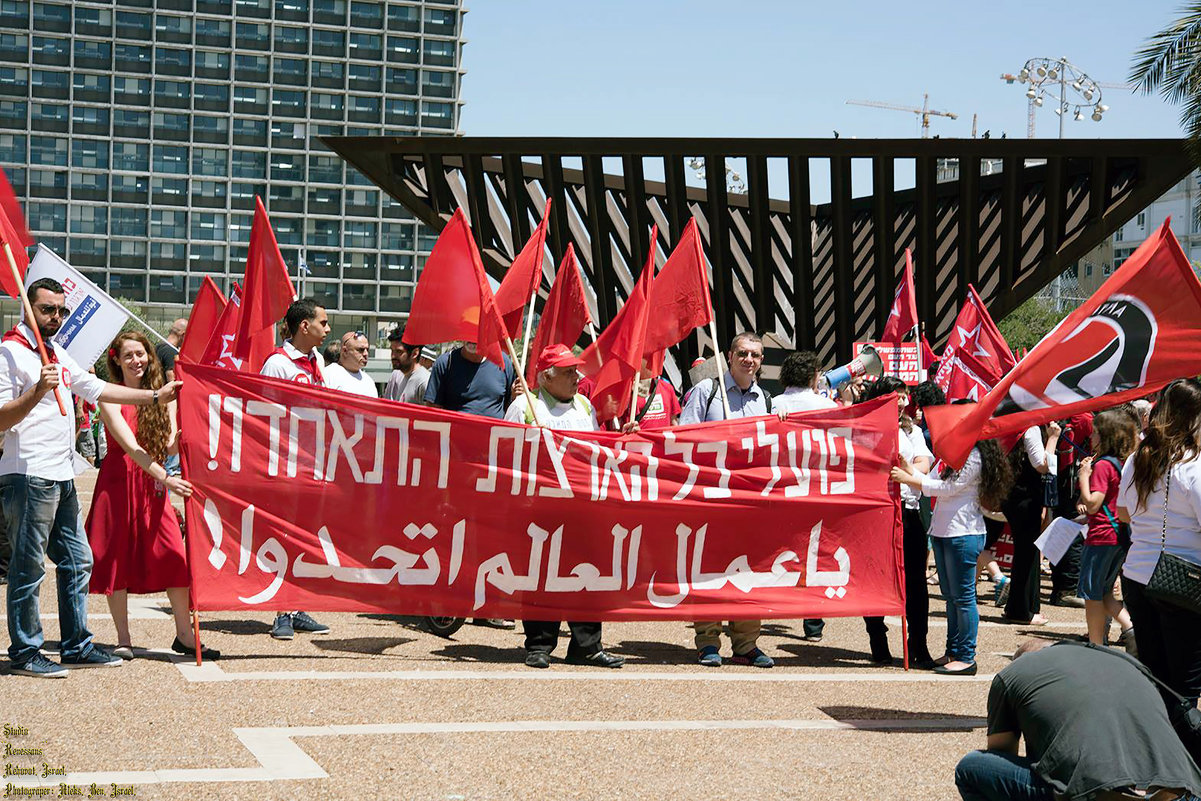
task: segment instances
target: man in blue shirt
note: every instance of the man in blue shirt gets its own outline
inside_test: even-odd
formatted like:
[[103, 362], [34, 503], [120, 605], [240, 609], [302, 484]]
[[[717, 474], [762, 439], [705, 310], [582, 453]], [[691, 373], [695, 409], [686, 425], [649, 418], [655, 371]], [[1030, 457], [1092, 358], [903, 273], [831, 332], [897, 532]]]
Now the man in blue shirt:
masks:
[[449, 410], [499, 419], [503, 418], [515, 389], [516, 372], [508, 355], [504, 356], [504, 370], [489, 362], [476, 349], [475, 342], [466, 344], [438, 357], [430, 371], [424, 399], [426, 404]]

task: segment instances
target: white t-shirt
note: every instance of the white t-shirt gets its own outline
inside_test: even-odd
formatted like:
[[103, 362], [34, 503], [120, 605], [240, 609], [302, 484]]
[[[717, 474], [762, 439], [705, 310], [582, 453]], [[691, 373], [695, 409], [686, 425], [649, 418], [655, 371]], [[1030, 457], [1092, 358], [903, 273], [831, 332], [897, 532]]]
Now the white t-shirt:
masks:
[[970, 535], [982, 535], [986, 533], [978, 496], [982, 464], [978, 449], [973, 447], [964, 465], [959, 471], [951, 473], [945, 480], [929, 474], [923, 478], [923, 493], [939, 501], [934, 507], [929, 533], [931, 537], [947, 538]]
[[[899, 427], [899, 454], [911, 465], [916, 458], [924, 457], [933, 462], [933, 455], [926, 444], [924, 435], [920, 427], [915, 424], [908, 434]], [[902, 502], [904, 507], [914, 510], [918, 509], [921, 493], [908, 485], [902, 484], [901, 489]]]
[[426, 367], [418, 364], [407, 375], [399, 370], [393, 370], [384, 392], [384, 398], [407, 403], [423, 404], [430, 373]]
[[838, 404], [831, 399], [821, 395], [809, 388], [789, 387], [781, 394], [772, 398], [772, 412], [784, 411], [788, 413], [837, 408]]
[[346, 392], [367, 397], [378, 398], [378, 391], [373, 380], [363, 370], [353, 374], [347, 370], [339, 363], [336, 362], [324, 368], [324, 379], [328, 388]]
[[[303, 354], [292, 344], [291, 340], [285, 340], [282, 346], [283, 353], [274, 353], [266, 359], [260, 370], [261, 375], [279, 378], [305, 384], [314, 384], [310, 375], [295, 364], [294, 359], [308, 359], [310, 354]], [[317, 373], [322, 376], [322, 383], [327, 385], [321, 357], [317, 356], [312, 360]]]
[[[1163, 481], [1148, 496], [1145, 508], [1139, 507], [1137, 491], [1133, 484], [1133, 456], [1125, 462], [1121, 475], [1117, 504], [1129, 512], [1132, 543], [1123, 566], [1123, 575], [1142, 584], [1148, 583], [1160, 556], [1165, 514]], [[1201, 565], [1201, 459], [1196, 458], [1174, 464], [1169, 474], [1167, 521], [1163, 550]]]
[[[3, 454], [0, 458], [0, 475], [26, 475], [53, 481], [69, 481], [75, 477], [74, 458], [76, 427], [72, 393], [93, 404], [98, 401], [106, 383], [84, 369], [62, 348], [48, 340], [45, 346], [54, 350], [60, 369], [60, 394], [66, 409], [66, 415], [61, 414], [53, 392], [46, 393], [24, 419], [14, 425], [4, 435]], [[10, 402], [35, 386], [39, 380], [42, 366], [38, 352], [14, 340], [0, 344], [0, 405]], [[31, 344], [35, 341], [33, 331], [22, 322], [17, 328]]]
[[[547, 428], [558, 430], [589, 431], [599, 430], [594, 410], [591, 404], [583, 395], [577, 394], [572, 401], [560, 402], [541, 389], [533, 400], [538, 421]], [[531, 421], [527, 419], [528, 406], [525, 393], [520, 393], [508, 407], [504, 419], [511, 422], [526, 423]]]

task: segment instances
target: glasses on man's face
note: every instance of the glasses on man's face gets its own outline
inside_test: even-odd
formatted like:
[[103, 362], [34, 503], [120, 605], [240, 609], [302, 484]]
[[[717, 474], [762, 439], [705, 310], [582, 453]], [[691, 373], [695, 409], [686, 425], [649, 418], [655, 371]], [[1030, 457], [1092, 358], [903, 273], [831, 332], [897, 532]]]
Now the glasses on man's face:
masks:
[[750, 358], [756, 361], [761, 361], [764, 355], [760, 352], [751, 351], [743, 349], [734, 352], [734, 354], [737, 359], [743, 359]]
[[60, 306], [43, 304], [39, 304], [36, 308], [44, 315], [48, 317], [52, 317], [57, 316], [61, 318], [70, 317], [71, 311], [67, 306]]

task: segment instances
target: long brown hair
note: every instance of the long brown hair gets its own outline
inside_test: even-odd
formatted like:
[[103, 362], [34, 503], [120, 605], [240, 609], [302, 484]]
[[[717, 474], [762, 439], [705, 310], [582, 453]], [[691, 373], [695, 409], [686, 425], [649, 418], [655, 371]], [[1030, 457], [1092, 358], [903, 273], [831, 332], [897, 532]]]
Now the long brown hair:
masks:
[[1201, 451], [1198, 435], [1198, 425], [1201, 420], [1201, 382], [1194, 378], [1174, 380], [1162, 390], [1159, 400], [1152, 409], [1144, 439], [1135, 452], [1133, 464], [1133, 482], [1138, 498], [1138, 509], [1146, 509], [1147, 498], [1168, 472], [1173, 464], [1193, 458]]
[[1105, 456], [1112, 456], [1122, 462], [1133, 452], [1137, 443], [1140, 424], [1139, 416], [1129, 404], [1122, 404], [1094, 414], [1093, 422], [1098, 441], [1098, 446], [1094, 455], [1096, 461]]
[[[166, 456], [166, 451], [171, 432], [171, 424], [168, 405], [158, 405], [138, 406], [136, 440], [154, 460], [161, 463]], [[126, 341], [134, 341], [142, 345], [147, 355], [147, 365], [140, 382], [142, 389], [160, 389], [164, 384], [164, 371], [155, 351], [146, 337], [138, 331], [128, 331], [120, 334], [115, 338], [107, 353], [107, 363], [110, 374], [116, 381], [123, 382], [123, 374], [118, 358]]]

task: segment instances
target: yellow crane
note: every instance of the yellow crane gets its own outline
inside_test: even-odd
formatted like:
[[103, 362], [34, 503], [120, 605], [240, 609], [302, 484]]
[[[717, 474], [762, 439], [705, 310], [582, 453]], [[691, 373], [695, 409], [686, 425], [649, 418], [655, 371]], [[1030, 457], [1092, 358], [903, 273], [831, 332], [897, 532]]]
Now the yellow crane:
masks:
[[846, 100], [846, 104], [900, 111], [916, 114], [920, 117], [921, 123], [922, 138], [928, 138], [930, 117], [935, 116], [946, 117], [953, 120], [958, 118], [958, 113], [929, 109], [928, 94], [923, 94], [923, 107], [918, 108], [876, 101], [864, 100]]

